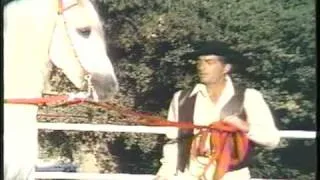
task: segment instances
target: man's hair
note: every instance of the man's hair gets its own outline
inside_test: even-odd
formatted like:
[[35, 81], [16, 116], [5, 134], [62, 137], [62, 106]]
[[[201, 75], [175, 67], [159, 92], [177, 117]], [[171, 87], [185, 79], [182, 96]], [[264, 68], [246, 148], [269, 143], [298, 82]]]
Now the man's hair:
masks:
[[227, 60], [227, 58], [223, 56], [218, 56], [218, 60], [224, 64], [230, 64]]
[[201, 54], [203, 55], [199, 55], [196, 59], [196, 60], [200, 60], [200, 57], [203, 56], [207, 56], [208, 55], [208, 56], [212, 55], [217, 57], [217, 60], [224, 64], [232, 64], [230, 63], [229, 63], [226, 57], [219, 55], [215, 54]]

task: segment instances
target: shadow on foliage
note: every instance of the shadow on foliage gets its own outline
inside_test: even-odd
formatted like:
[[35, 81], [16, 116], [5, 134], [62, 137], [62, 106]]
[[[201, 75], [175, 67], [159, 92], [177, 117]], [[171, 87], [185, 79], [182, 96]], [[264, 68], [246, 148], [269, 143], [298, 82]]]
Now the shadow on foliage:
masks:
[[291, 169], [297, 169], [303, 173], [307, 173], [316, 172], [317, 159], [316, 157], [317, 155], [316, 144], [312, 141], [290, 140], [289, 143], [288, 147], [279, 149], [276, 150], [276, 153], [280, 155], [280, 160], [284, 166], [285, 166]]
[[65, 132], [61, 131], [54, 131], [45, 133], [42, 131], [40, 131], [39, 134], [39, 140], [40, 144], [48, 144], [44, 142], [47, 140], [50, 147], [48, 147], [46, 148], [47, 154], [52, 155], [58, 150], [57, 147], [60, 149], [59, 152], [59, 156], [63, 156], [68, 158], [72, 161], [74, 160], [73, 157], [73, 150], [75, 150], [75, 148], [73, 144], [70, 142], [72, 142], [70, 138]]
[[281, 148], [277, 148], [271, 151], [266, 150], [262, 147], [256, 148], [256, 154], [253, 163], [251, 167], [251, 176], [253, 177], [277, 179], [281, 178], [286, 179], [306, 179], [304, 180], [314, 179], [314, 175], [316, 172], [317, 163], [316, 165], [316, 149], [314, 141], [289, 140], [288, 145]]
[[123, 173], [138, 174], [155, 174], [160, 166], [159, 161], [162, 155], [162, 147], [161, 142], [163, 142], [163, 136], [158, 136], [157, 141], [158, 143], [150, 150], [152, 151], [144, 152], [137, 143], [129, 145], [128, 146], [127, 137], [121, 135], [114, 140], [114, 141], [107, 144], [110, 154], [116, 159], [117, 167], [117, 172]]

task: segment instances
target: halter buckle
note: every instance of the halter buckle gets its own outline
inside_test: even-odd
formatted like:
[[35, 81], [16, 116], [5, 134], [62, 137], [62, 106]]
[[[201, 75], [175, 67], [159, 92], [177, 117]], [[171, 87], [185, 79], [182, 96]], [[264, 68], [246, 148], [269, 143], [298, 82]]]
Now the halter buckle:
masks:
[[87, 87], [88, 85], [87, 90], [88, 98], [92, 98], [94, 101], [98, 101], [98, 99], [99, 99], [97, 95], [94, 87], [91, 80], [92, 78], [93, 77], [89, 74], [85, 76], [85, 80], [87, 81]]
[[67, 95], [69, 96], [68, 100], [71, 101], [77, 99], [93, 99], [93, 101], [98, 101], [98, 97], [96, 93], [93, 85], [92, 84], [91, 77], [92, 79], [91, 75], [87, 74], [84, 78], [87, 82], [87, 90], [86, 92], [70, 93]]

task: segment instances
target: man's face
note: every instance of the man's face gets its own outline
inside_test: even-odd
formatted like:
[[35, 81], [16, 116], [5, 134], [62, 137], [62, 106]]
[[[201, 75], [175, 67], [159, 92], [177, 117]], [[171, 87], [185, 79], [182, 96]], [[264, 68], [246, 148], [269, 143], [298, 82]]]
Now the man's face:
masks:
[[223, 62], [219, 60], [219, 56], [213, 55], [205, 55], [203, 56], [199, 56], [198, 60], [197, 61], [197, 72], [200, 79], [200, 82], [204, 84], [211, 84], [219, 82], [225, 75], [229, 70], [229, 68]]

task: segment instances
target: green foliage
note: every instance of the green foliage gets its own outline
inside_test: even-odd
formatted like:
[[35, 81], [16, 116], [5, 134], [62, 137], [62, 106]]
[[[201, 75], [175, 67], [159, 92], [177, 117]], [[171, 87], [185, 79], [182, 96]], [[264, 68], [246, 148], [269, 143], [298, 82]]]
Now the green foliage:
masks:
[[[195, 83], [197, 79], [192, 59], [182, 58], [186, 53], [194, 50], [194, 44], [203, 41], [214, 40], [229, 44], [231, 48], [243, 55], [236, 57], [241, 61], [249, 64], [244, 71], [236, 71], [232, 75], [234, 81], [260, 90], [273, 110], [279, 129], [306, 130], [315, 130], [315, 87], [316, 83], [315, 74], [315, 6], [313, 1], [287, 1], [261, 0], [257, 1], [249, 0], [217, 0], [213, 1], [205, 0], [156, 0], [152, 1], [142, 0], [133, 0], [129, 1], [119, 0], [96, 0], [97, 6], [104, 21], [109, 53], [113, 61], [120, 84], [120, 90], [118, 102], [123, 105], [165, 116], [173, 93], [179, 89], [188, 87]], [[127, 166], [118, 167], [117, 171], [141, 173], [151, 172], [155, 173], [159, 166], [159, 159], [161, 155], [161, 145], [160, 136], [124, 134], [109, 135], [107, 140], [111, 148], [115, 146], [126, 155], [120, 158], [123, 154], [111, 155], [118, 158], [117, 163], [126, 162]], [[310, 146], [304, 147], [304, 140], [299, 140], [299, 144], [288, 140], [288, 147], [274, 151], [258, 150], [255, 166], [251, 169], [255, 177], [278, 178], [313, 179], [315, 165], [307, 169], [302, 168], [310, 166], [304, 160], [298, 168], [283, 155], [298, 156], [303, 152], [308, 160], [314, 156], [315, 145], [313, 140]], [[301, 146], [300, 152], [291, 152]], [[117, 116], [112, 123], [120, 121]], [[144, 160], [151, 167], [143, 165]], [[134, 154], [135, 158], [130, 158], [130, 153]]]

